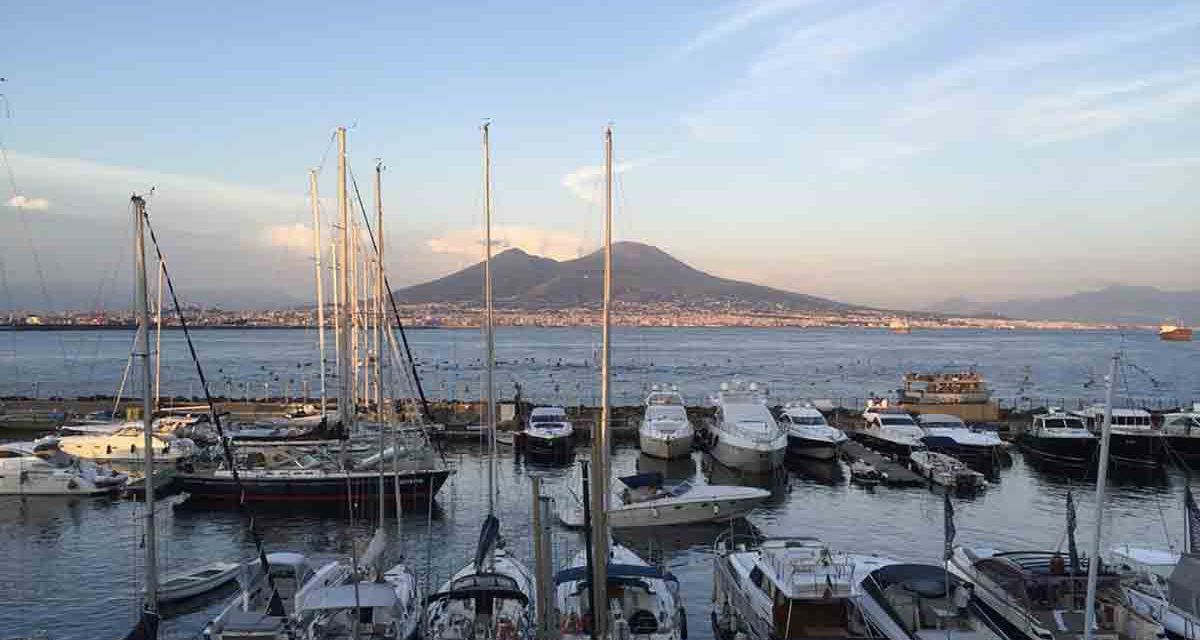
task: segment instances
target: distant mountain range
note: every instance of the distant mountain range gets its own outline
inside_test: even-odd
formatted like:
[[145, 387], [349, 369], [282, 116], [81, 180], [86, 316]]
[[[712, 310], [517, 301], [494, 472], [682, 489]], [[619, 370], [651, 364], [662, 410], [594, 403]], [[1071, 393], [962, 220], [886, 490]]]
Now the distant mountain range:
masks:
[[977, 316], [996, 315], [1012, 318], [1035, 320], [1066, 320], [1083, 322], [1129, 324], [1153, 324], [1176, 319], [1193, 324], [1200, 322], [1200, 291], [1167, 291], [1148, 286], [1113, 285], [1102, 289], [1077, 293], [1061, 297], [1021, 298], [992, 303], [982, 303], [961, 297], [948, 299], [926, 310], [934, 313]]
[[[636, 303], [685, 302], [695, 307], [729, 305], [743, 311], [788, 311], [847, 310], [855, 307], [827, 299], [713, 276], [687, 265], [654, 246], [633, 242], [620, 242], [613, 245], [614, 263], [613, 296], [620, 302]], [[573, 260], [560, 261], [531, 255], [514, 247], [494, 256], [492, 262], [495, 301], [497, 305], [530, 308], [599, 305], [602, 295], [603, 253], [599, 251]], [[482, 303], [483, 262], [441, 278], [395, 291], [397, 301], [412, 304], [439, 302]]]

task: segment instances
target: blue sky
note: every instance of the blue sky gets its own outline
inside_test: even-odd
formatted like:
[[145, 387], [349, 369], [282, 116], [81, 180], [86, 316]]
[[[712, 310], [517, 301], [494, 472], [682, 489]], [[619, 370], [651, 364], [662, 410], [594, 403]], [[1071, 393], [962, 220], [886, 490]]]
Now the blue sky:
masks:
[[[33, 252], [63, 251], [38, 234], [37, 223], [47, 216], [86, 216], [124, 223], [128, 191], [158, 185], [152, 211], [165, 229], [224, 237], [282, 255], [297, 289], [304, 287], [307, 169], [320, 163], [335, 125], [351, 125], [351, 156], [363, 187], [376, 157], [384, 157], [393, 284], [420, 281], [475, 261], [481, 200], [478, 125], [485, 116], [493, 121], [498, 236], [531, 251], [567, 257], [595, 248], [601, 233], [593, 167], [601, 161], [601, 127], [613, 121], [621, 170], [617, 236], [654, 243], [699, 267], [720, 274], [855, 302], [916, 307], [958, 294], [983, 299], [1062, 293], [1116, 282], [1200, 289], [1200, 3], [996, 2], [943, 0], [761, 0], [748, 2], [256, 4], [147, 5], [27, 3], [7, 8], [0, 29], [0, 73], [12, 116], [0, 126], [18, 184], [1, 213], [4, 227], [25, 233], [5, 267], [18, 276]], [[175, 269], [200, 280], [214, 267], [199, 258]], [[333, 158], [329, 155], [321, 180], [323, 197], [334, 192]]]

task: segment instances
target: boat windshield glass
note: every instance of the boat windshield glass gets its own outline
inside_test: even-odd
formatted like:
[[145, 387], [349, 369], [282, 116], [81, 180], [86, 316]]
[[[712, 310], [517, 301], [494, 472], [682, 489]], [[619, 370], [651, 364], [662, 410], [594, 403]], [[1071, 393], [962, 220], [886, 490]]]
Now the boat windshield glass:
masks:
[[881, 415], [880, 419], [882, 425], [913, 425], [914, 423], [910, 417], [899, 415]]
[[814, 416], [803, 416], [799, 417], [795, 416], [790, 416], [791, 423], [795, 425], [813, 425], [811, 426], [825, 425], [826, 423], [823, 418]]
[[1083, 429], [1083, 424], [1081, 420], [1070, 418], [1049, 418], [1044, 421], [1045, 428], [1052, 429]]
[[561, 415], [550, 414], [546, 415], [537, 415], [531, 416], [530, 420], [532, 424], [552, 423], [556, 423], [565, 421], [565, 416]]

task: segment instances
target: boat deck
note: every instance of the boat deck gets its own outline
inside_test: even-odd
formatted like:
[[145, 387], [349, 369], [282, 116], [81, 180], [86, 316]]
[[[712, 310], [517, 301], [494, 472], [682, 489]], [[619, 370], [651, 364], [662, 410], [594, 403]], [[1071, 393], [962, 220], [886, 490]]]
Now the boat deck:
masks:
[[861, 460], [870, 464], [883, 475], [882, 483], [891, 486], [921, 486], [926, 484], [925, 479], [910, 470], [904, 465], [887, 458], [856, 441], [850, 440], [841, 444], [842, 455], [850, 460]]

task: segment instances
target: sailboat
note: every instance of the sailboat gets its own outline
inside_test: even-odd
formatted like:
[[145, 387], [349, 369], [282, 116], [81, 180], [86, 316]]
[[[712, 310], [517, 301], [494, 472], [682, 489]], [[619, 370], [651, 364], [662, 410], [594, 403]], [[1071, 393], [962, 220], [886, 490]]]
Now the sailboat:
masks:
[[[349, 488], [368, 499], [378, 499], [387, 485], [398, 486], [402, 501], [407, 505], [423, 504], [433, 499], [451, 473], [422, 427], [402, 429], [403, 442], [389, 448], [371, 451], [362, 456], [347, 450], [345, 441], [305, 443], [277, 443], [262, 450], [243, 447], [230, 465], [228, 460], [215, 470], [199, 470], [178, 475], [180, 489], [189, 493], [192, 501], [231, 505], [244, 502], [293, 507], [299, 504], [340, 506]], [[356, 427], [357, 411], [352, 380], [354, 380], [350, 311], [358, 303], [352, 295], [349, 269], [338, 270], [336, 315], [338, 378], [337, 420], [344, 429], [353, 433]], [[344, 266], [357, 261], [346, 257], [354, 251], [350, 239], [350, 203], [346, 183], [346, 130], [340, 127], [337, 133], [339, 154], [338, 193], [340, 220], [339, 252]], [[392, 468], [383, 472], [394, 479], [391, 483], [377, 483], [378, 470], [390, 459]], [[389, 331], [387, 337], [393, 361], [399, 358]], [[333, 446], [340, 448], [335, 456]]]
[[593, 433], [592, 464], [596, 476], [589, 489], [585, 482], [584, 500], [589, 501], [585, 514], [586, 548], [575, 557], [570, 565], [555, 576], [555, 598], [564, 637], [612, 638], [645, 637], [657, 640], [679, 640], [686, 637], [686, 617], [681, 604], [678, 581], [675, 577], [652, 566], [627, 547], [610, 542], [609, 521], [609, 498], [610, 348], [610, 311], [612, 296], [612, 242], [613, 164], [612, 129], [608, 127], [604, 131], [605, 175], [605, 211], [601, 373], [601, 419]]
[[491, 218], [492, 202], [491, 193], [490, 122], [482, 126], [483, 160], [484, 164], [485, 248], [484, 274], [486, 371], [485, 378], [488, 446], [487, 487], [488, 512], [483, 521], [474, 558], [429, 596], [423, 627], [423, 635], [426, 640], [462, 640], [479, 637], [512, 640], [528, 640], [533, 637], [535, 626], [534, 576], [522, 562], [508, 553], [501, 538], [495, 503], [496, 449], [496, 412], [494, 378], [495, 359], [491, 259]]

